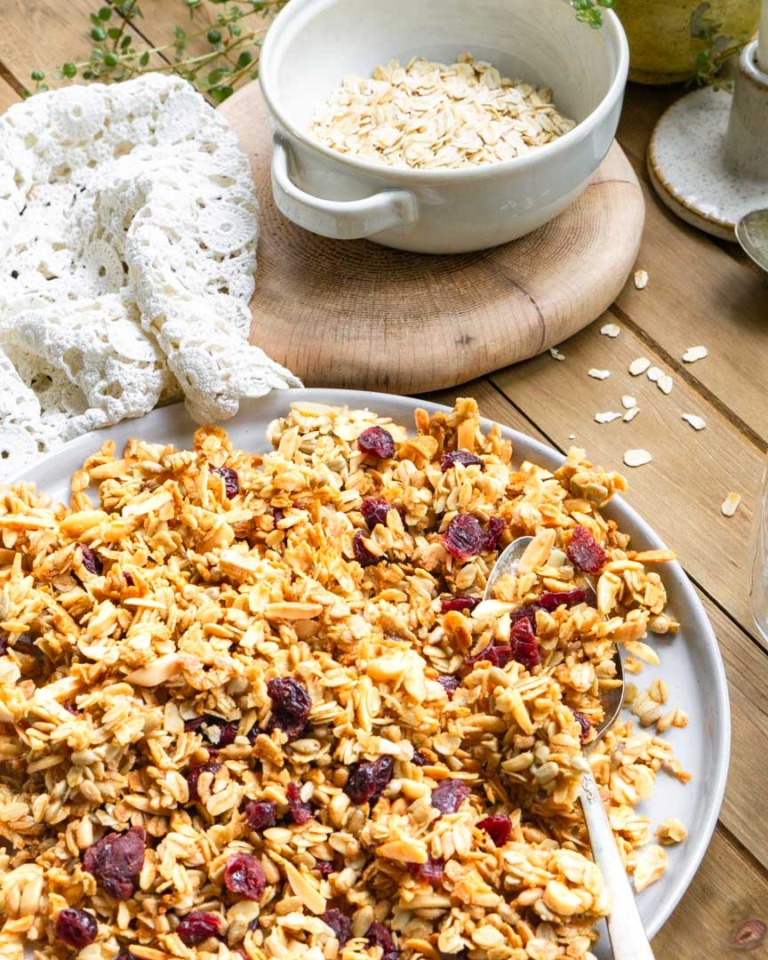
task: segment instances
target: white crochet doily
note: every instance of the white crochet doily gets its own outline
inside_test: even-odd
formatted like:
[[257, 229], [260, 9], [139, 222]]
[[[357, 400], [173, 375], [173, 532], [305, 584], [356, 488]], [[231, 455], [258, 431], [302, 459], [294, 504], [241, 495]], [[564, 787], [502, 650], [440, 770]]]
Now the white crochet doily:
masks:
[[236, 414], [240, 398], [263, 395], [272, 389], [301, 385], [295, 377], [247, 342], [258, 230], [257, 205], [247, 159], [226, 123], [184, 80], [153, 73], [124, 84], [76, 86], [37, 95], [10, 108], [0, 119], [0, 478], [25, 466], [33, 458], [86, 431], [145, 413], [183, 393], [191, 415], [202, 423]]

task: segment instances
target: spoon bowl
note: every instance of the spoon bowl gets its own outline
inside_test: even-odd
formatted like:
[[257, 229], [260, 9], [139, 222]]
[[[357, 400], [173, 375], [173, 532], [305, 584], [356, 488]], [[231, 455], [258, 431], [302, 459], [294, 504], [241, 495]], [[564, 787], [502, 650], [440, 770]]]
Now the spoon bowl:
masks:
[[737, 223], [735, 231], [736, 237], [742, 248], [753, 261], [763, 270], [768, 272], [768, 209], [758, 209], [747, 214]]

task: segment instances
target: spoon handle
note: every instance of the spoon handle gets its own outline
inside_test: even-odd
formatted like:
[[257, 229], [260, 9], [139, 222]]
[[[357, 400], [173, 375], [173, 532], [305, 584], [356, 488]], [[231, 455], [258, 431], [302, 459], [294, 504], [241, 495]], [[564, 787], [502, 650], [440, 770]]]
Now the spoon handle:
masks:
[[607, 919], [607, 923], [614, 960], [655, 960], [640, 917], [634, 893], [619, 853], [611, 826], [592, 773], [586, 771], [582, 777], [580, 796], [594, 859], [602, 872], [606, 886], [613, 898], [612, 910]]

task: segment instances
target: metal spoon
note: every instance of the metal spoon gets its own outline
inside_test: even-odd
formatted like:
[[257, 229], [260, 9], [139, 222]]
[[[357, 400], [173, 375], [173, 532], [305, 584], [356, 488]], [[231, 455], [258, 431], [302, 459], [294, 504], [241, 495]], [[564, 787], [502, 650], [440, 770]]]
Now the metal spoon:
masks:
[[[614, 960], [655, 960], [638, 911], [637, 904], [626, 870], [620, 856], [609, 820], [589, 765], [585, 763], [579, 794], [594, 859], [601, 871], [613, 899], [612, 911], [606, 919]], [[623, 700], [625, 681], [622, 661], [617, 649], [614, 655], [617, 676], [621, 681], [621, 686], [603, 692], [604, 721], [595, 729], [596, 736], [589, 746], [594, 746], [619, 716]], [[499, 557], [488, 579], [483, 600], [492, 599], [492, 589], [499, 577], [514, 572], [532, 537], [521, 537], [512, 542]], [[587, 578], [587, 587], [596, 601], [594, 585]]]
[[740, 219], [735, 228], [736, 237], [741, 246], [747, 254], [759, 267], [768, 273], [768, 209], [759, 209], [750, 212]]

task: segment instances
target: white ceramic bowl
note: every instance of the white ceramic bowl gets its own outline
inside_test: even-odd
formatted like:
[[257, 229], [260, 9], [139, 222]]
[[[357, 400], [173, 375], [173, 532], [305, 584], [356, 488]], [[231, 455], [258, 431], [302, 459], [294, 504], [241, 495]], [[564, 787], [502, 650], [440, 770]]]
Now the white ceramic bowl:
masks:
[[[269, 29], [260, 58], [260, 82], [274, 125], [272, 177], [276, 205], [290, 220], [317, 234], [338, 239], [367, 238], [388, 246], [424, 253], [453, 253], [484, 249], [519, 237], [551, 220], [578, 196], [596, 170], [612, 143], [618, 122], [628, 67], [628, 46], [616, 15], [603, 10], [604, 25], [599, 31], [579, 22], [565, 0], [291, 0]], [[552, 88], [558, 109], [578, 122], [574, 129], [551, 143], [509, 161], [455, 170], [398, 169], [342, 155], [314, 141], [307, 131], [313, 109], [338, 87], [347, 72], [369, 76], [374, 67], [395, 57], [404, 63], [416, 56], [449, 63], [465, 50], [496, 65], [503, 75]]]

